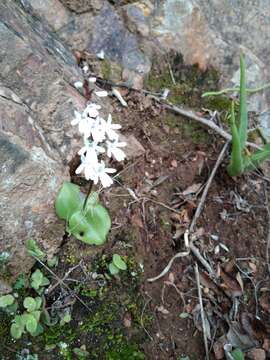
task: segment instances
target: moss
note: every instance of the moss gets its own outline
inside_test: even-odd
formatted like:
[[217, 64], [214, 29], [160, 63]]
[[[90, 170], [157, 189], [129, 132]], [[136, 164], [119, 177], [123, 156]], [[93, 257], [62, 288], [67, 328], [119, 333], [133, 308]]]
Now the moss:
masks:
[[109, 61], [105, 59], [101, 62], [101, 70], [102, 78], [106, 80], [109, 80], [111, 75], [111, 66]]
[[148, 89], [155, 92], [159, 92], [166, 88], [170, 89], [170, 93], [167, 99], [172, 103], [178, 105], [184, 105], [193, 108], [200, 108], [203, 103], [201, 96], [205, 91], [216, 90], [218, 86], [219, 73], [214, 69], [209, 69], [205, 71], [201, 71], [196, 65], [189, 66], [184, 64], [183, 59], [181, 55], [173, 52], [166, 58], [157, 58], [152, 67], [151, 71], [146, 79], [145, 84]]
[[202, 99], [202, 103], [203, 107], [204, 107], [211, 110], [216, 110], [220, 112], [229, 112], [231, 107], [231, 101], [228, 97], [224, 96], [210, 96]]

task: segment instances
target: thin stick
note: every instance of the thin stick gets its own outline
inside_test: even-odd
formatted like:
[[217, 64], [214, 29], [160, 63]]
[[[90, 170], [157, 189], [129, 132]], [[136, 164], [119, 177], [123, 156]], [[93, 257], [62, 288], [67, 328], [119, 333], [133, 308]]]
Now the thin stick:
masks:
[[201, 316], [203, 332], [203, 336], [205, 349], [206, 355], [206, 359], [209, 360], [209, 353], [207, 336], [206, 329], [206, 324], [204, 312], [202, 297], [201, 290], [200, 282], [200, 278], [199, 274], [198, 265], [196, 261], [195, 264], [194, 268], [196, 281], [198, 290], [198, 294], [200, 307]]
[[267, 186], [265, 183], [264, 187], [265, 199], [266, 212], [267, 210], [268, 226], [267, 242], [266, 249], [266, 260], [268, 272], [270, 275], [270, 265], [269, 260], [270, 242], [270, 213], [268, 197]]
[[189, 230], [192, 234], [196, 225], [197, 220], [201, 214], [201, 213], [203, 209], [208, 192], [213, 180], [217, 170], [221, 163], [223, 159], [229, 143], [228, 140], [223, 147], [221, 151], [214, 167], [206, 184], [201, 197], [199, 204], [197, 208], [191, 224]]
[[85, 302], [75, 293], [74, 292], [69, 286], [52, 271], [49, 267], [38, 258], [32, 255], [34, 259], [40, 263], [53, 277], [57, 279], [60, 284], [66, 288], [72, 293], [74, 293], [74, 295], [79, 302], [86, 307], [86, 308], [90, 313], [91, 311], [91, 310]]
[[[172, 111], [185, 117], [189, 118], [198, 122], [208, 127], [213, 130], [225, 139], [231, 141], [232, 138], [230, 134], [225, 131], [218, 126], [211, 120], [201, 117], [197, 115], [193, 112], [192, 111], [181, 108], [169, 103], [165, 103], [159, 98], [158, 97], [149, 95], [150, 97], [154, 99], [158, 102], [162, 104], [164, 108]], [[256, 149], [261, 149], [261, 147], [253, 143], [247, 142], [246, 141], [246, 145]]]
[[147, 279], [148, 282], [153, 282], [161, 278], [162, 277], [166, 274], [167, 274], [171, 267], [175, 259], [182, 257], [188, 256], [190, 253], [188, 235], [188, 230], [184, 233], [185, 245], [187, 249], [187, 251], [178, 253], [170, 259], [169, 263], [167, 265], [161, 273], [155, 277]]

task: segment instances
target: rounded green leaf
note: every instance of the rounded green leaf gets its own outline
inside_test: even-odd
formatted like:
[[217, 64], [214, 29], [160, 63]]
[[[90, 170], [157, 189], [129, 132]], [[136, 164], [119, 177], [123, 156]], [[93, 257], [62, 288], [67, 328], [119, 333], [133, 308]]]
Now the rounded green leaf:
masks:
[[23, 330], [18, 324], [14, 323], [11, 326], [10, 331], [11, 335], [14, 339], [18, 339], [21, 338], [23, 331]]
[[7, 295], [0, 296], [0, 307], [4, 307], [4, 308], [13, 304], [14, 303], [14, 299], [13, 295], [9, 294]]
[[40, 297], [36, 297], [35, 299], [36, 305], [35, 310], [38, 310], [40, 307], [42, 303], [42, 298]]
[[109, 270], [111, 275], [115, 275], [119, 273], [119, 269], [112, 263], [110, 263], [109, 266]]
[[37, 322], [36, 318], [31, 314], [27, 314], [26, 321], [26, 325], [25, 325], [28, 332], [33, 333], [36, 331], [38, 323]]
[[100, 204], [95, 205], [91, 206], [88, 205], [85, 211], [77, 211], [70, 217], [68, 225], [68, 229], [72, 235], [73, 235], [78, 239], [88, 244], [93, 245], [100, 245], [104, 244], [109, 231], [111, 226], [111, 220], [109, 215], [106, 209]]
[[30, 312], [34, 311], [36, 308], [36, 302], [34, 298], [30, 297], [26, 297], [24, 300], [23, 304], [26, 309]]
[[82, 208], [83, 202], [81, 199], [80, 194], [80, 189], [78, 185], [73, 184], [69, 182], [64, 182], [57, 196], [55, 203], [55, 208], [57, 216], [61, 219], [63, 219], [68, 220], [71, 215], [72, 214], [77, 210], [81, 208]]
[[113, 263], [118, 269], [122, 270], [126, 270], [127, 268], [127, 266], [123, 259], [118, 254], [114, 254], [113, 257]]

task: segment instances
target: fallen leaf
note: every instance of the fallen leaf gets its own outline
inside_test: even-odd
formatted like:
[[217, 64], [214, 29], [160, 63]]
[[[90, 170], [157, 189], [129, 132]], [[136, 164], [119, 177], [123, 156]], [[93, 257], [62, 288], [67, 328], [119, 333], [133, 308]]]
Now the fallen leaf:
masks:
[[144, 226], [142, 220], [140, 216], [136, 214], [132, 215], [131, 219], [131, 223], [134, 225], [138, 226], [139, 228], [144, 229]]
[[262, 349], [253, 349], [247, 353], [247, 355], [248, 359], [253, 360], [264, 360], [266, 359], [266, 355], [264, 350]]
[[197, 193], [200, 189], [202, 185], [201, 183], [196, 183], [198, 184], [194, 184], [190, 186], [185, 190], [182, 193], [183, 196], [187, 196], [188, 195]]
[[242, 289], [237, 280], [236, 280], [229, 275], [225, 273], [221, 268], [220, 271], [220, 276], [223, 281], [224, 282], [220, 285], [228, 296], [237, 297], [241, 296], [242, 294]]
[[168, 277], [170, 282], [173, 283], [174, 283], [175, 279], [175, 277], [173, 273], [171, 272], [170, 272]]
[[162, 305], [158, 307], [157, 306], [157, 311], [161, 312], [162, 314], [167, 315], [169, 314], [169, 311]]
[[236, 278], [241, 288], [242, 292], [244, 292], [244, 286], [242, 278], [239, 272], [238, 272], [236, 276]]
[[171, 162], [171, 166], [174, 168], [177, 168], [178, 164], [176, 160], [172, 160]]
[[252, 272], [256, 272], [257, 271], [257, 267], [256, 264], [255, 264], [251, 262], [248, 263], [248, 264]]
[[124, 316], [123, 323], [126, 328], [130, 328], [132, 324], [132, 317], [130, 313], [128, 311]]

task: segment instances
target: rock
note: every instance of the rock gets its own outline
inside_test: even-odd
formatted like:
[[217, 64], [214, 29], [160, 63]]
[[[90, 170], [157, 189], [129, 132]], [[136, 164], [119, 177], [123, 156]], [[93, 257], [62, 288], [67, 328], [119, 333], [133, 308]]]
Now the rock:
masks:
[[67, 8], [76, 13], [79, 14], [92, 11], [96, 11], [101, 9], [105, 1], [103, 0], [75, 0], [77, 1], [71, 0], [60, 0]]
[[255, 360], [265, 360], [266, 358], [265, 351], [262, 349], [254, 349], [250, 351], [247, 354], [248, 359]]
[[145, 153], [145, 149], [144, 148], [138, 140], [132, 135], [120, 135], [120, 141], [126, 142], [127, 145], [126, 146], [124, 149], [126, 156], [128, 160], [134, 159], [139, 156], [143, 155]]
[[[71, 128], [70, 121], [72, 120], [74, 108], [81, 109], [84, 105], [85, 100], [73, 86], [74, 80], [80, 80], [81, 74], [71, 53], [49, 30], [38, 18], [32, 16], [21, 4], [5, 0], [0, 3], [0, 115], [0, 199], [1, 203], [0, 226], [0, 253], [6, 251], [12, 255], [7, 267], [10, 282], [17, 275], [30, 269], [34, 261], [31, 257], [26, 254], [25, 241], [30, 238], [34, 238], [48, 255], [52, 255], [60, 246], [64, 232], [64, 224], [57, 219], [54, 210], [54, 201], [57, 193], [63, 181], [69, 178], [67, 163], [74, 155], [74, 151], [80, 140], [76, 129]], [[0, 280], [0, 292], [9, 285], [4, 280]]]

